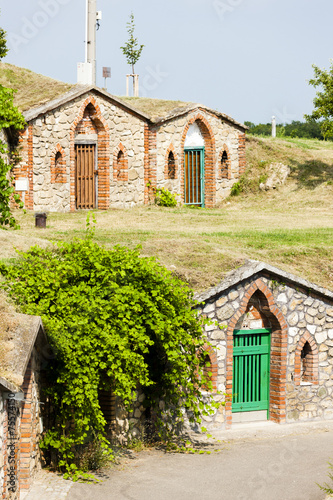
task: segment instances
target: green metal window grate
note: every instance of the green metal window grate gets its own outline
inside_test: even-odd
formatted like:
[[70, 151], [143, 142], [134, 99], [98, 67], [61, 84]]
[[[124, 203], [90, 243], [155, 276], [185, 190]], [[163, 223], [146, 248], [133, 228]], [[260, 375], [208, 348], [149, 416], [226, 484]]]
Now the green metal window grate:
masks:
[[234, 336], [233, 359], [233, 392], [232, 411], [237, 412], [246, 411], [265, 410], [269, 410], [270, 341], [270, 335], [271, 331], [267, 329], [260, 329], [256, 330], [234, 330]]
[[201, 206], [204, 206], [204, 148], [197, 148], [193, 149], [189, 149], [184, 151], [184, 200], [185, 204]]

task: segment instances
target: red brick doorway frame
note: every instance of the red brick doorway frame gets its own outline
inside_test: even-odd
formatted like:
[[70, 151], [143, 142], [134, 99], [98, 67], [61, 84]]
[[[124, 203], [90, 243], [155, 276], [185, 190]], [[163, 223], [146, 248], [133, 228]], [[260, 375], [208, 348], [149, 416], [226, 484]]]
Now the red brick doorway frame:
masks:
[[233, 368], [233, 350], [234, 330], [238, 321], [245, 313], [249, 302], [252, 296], [257, 292], [261, 294], [266, 302], [266, 306], [263, 315], [270, 319], [271, 329], [270, 376], [269, 403], [269, 420], [281, 423], [285, 422], [286, 418], [286, 383], [288, 328], [286, 322], [282, 314], [275, 304], [274, 297], [269, 289], [260, 278], [250, 285], [246, 292], [239, 308], [230, 321], [227, 331], [227, 355], [226, 378], [226, 427], [230, 429], [232, 422]]
[[184, 147], [187, 134], [190, 127], [193, 123], [197, 124], [204, 139], [205, 145], [204, 171], [205, 181], [205, 207], [212, 208], [215, 206], [216, 196], [215, 164], [215, 140], [212, 128], [207, 120], [199, 113], [192, 117], [187, 123], [183, 132], [181, 146], [182, 157], [181, 162], [182, 167], [181, 170], [181, 187], [182, 199], [184, 203]]
[[97, 132], [97, 161], [98, 183], [98, 209], [105, 210], [109, 208], [110, 200], [110, 155], [109, 136], [110, 132], [107, 122], [103, 117], [100, 109], [94, 97], [89, 95], [82, 104], [79, 112], [71, 127], [70, 136], [70, 211], [76, 211], [75, 194], [75, 135], [77, 128], [84, 117], [85, 112], [88, 107], [90, 117]]

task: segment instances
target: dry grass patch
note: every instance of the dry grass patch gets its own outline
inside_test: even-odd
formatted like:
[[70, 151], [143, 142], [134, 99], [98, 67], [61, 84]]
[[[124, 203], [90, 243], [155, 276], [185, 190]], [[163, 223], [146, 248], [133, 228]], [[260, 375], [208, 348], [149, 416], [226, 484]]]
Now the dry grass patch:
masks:
[[28, 109], [45, 103], [60, 96], [71, 89], [74, 85], [61, 82], [53, 79], [33, 72], [27, 69], [18, 67], [10, 64], [1, 62], [0, 65], [0, 84], [6, 87], [16, 90], [14, 98], [14, 103], [22, 112]]
[[[248, 162], [252, 167], [248, 173], [249, 179], [256, 179], [257, 189], [237, 197], [231, 197], [218, 209], [194, 209], [189, 207], [165, 208], [155, 206], [141, 207], [125, 210], [111, 209], [104, 212], [95, 211], [97, 221], [96, 240], [109, 248], [117, 244], [133, 247], [141, 244], [143, 256], [156, 256], [161, 262], [188, 282], [195, 290], [200, 291], [218, 283], [227, 272], [242, 264], [246, 258], [261, 260], [298, 275], [326, 288], [333, 289], [333, 186], [326, 180], [333, 163], [333, 144], [316, 141], [302, 141], [302, 145], [282, 139], [277, 140], [249, 138]], [[33, 214], [17, 214], [22, 228], [18, 231], [0, 231], [0, 259], [16, 258], [14, 247], [25, 250], [34, 244], [45, 246], [53, 242], [70, 240], [74, 237], [85, 237], [87, 211], [66, 214], [49, 213], [46, 230], [35, 228]], [[315, 183], [302, 180], [302, 166], [299, 166], [300, 175], [293, 173], [285, 185], [276, 190], [261, 193], [258, 189], [258, 174], [263, 167], [258, 166], [262, 158], [267, 162], [283, 162], [304, 165], [308, 158], [317, 161], [318, 171], [314, 169]]]
[[178, 108], [183, 108], [195, 103], [188, 102], [169, 100], [156, 99], [152, 98], [136, 97], [128, 97], [120, 96], [120, 99], [126, 103], [143, 112], [150, 116], [153, 119], [163, 116]]

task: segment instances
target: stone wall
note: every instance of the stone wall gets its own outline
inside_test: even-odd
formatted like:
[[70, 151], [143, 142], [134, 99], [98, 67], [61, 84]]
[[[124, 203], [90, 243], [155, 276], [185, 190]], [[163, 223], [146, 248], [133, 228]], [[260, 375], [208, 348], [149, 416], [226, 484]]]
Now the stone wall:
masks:
[[[16, 169], [16, 178], [29, 177], [33, 167], [33, 199], [27, 207], [37, 211], [55, 211], [64, 212], [75, 209], [75, 190], [74, 179], [75, 157], [74, 143], [78, 139], [96, 142], [98, 152], [105, 145], [99, 139], [100, 134], [104, 134], [109, 144], [107, 158], [98, 158], [98, 164], [105, 162], [103, 166], [107, 178], [102, 177], [100, 171], [98, 190], [100, 197], [105, 190], [110, 194], [105, 209], [109, 206], [126, 208], [144, 202], [144, 122], [134, 115], [96, 95], [92, 97], [85, 94], [33, 120], [30, 125], [33, 138], [30, 150], [28, 145], [29, 137], [29, 127], [22, 135], [22, 152], [23, 160]], [[125, 151], [128, 168], [128, 181], [114, 179], [113, 171], [115, 159], [114, 153], [120, 146]], [[93, 109], [92, 121], [97, 124], [95, 134], [82, 134], [81, 125], [85, 109], [90, 103]], [[62, 172], [60, 176], [56, 176], [54, 170], [55, 155], [61, 150], [62, 154], [61, 161]], [[32, 190], [25, 193], [25, 199], [31, 197]], [[77, 131], [73, 125], [77, 119]]]
[[[270, 406], [270, 418], [281, 423], [286, 422], [326, 419], [333, 419], [333, 304], [330, 298], [277, 277], [273, 278], [267, 274], [254, 276], [235, 285], [207, 300], [200, 312], [215, 322], [206, 328], [206, 334], [216, 353], [217, 375], [216, 383], [218, 390], [228, 395], [226, 406], [212, 417], [204, 418], [212, 428], [220, 428], [232, 423], [231, 407], [232, 389], [232, 350], [234, 329], [249, 329], [268, 328], [272, 329], [271, 352]], [[304, 353], [308, 364], [305, 366]]]
[[[206, 207], [212, 207], [221, 202], [230, 192], [231, 187], [245, 167], [245, 143], [243, 130], [202, 107], [164, 122], [153, 124], [115, 101], [110, 100], [96, 92], [89, 92], [66, 102], [60, 101], [55, 109], [42, 111], [39, 117], [31, 119], [25, 131], [20, 134], [21, 162], [15, 168], [15, 179], [26, 179], [29, 188], [21, 194], [26, 207], [37, 212], [49, 211], [66, 212], [76, 209], [75, 180], [76, 160], [75, 144], [95, 144], [97, 208], [106, 209], [110, 207], [127, 208], [149, 202], [148, 181], [154, 186], [166, 188], [179, 195], [179, 201], [183, 201], [184, 181], [184, 143], [189, 124], [197, 121], [205, 138], [205, 179]], [[174, 154], [176, 173], [175, 178], [169, 178], [167, 165], [169, 151]], [[227, 163], [223, 159], [223, 152], [227, 157]]]
[[[214, 190], [215, 204], [219, 204], [222, 200], [230, 194], [231, 187], [239, 177], [239, 135], [240, 133], [236, 127], [208, 112], [200, 109], [186, 115], [172, 119], [157, 127], [157, 138], [156, 183], [157, 187], [164, 187], [175, 193], [180, 194], [179, 198], [183, 201], [183, 182], [182, 184], [184, 165], [184, 132], [188, 123], [198, 120], [198, 123], [202, 122], [206, 122], [212, 133], [212, 142], [214, 143], [213, 160], [214, 179], [215, 185]], [[176, 179], [168, 179], [166, 166], [169, 150], [173, 151], [176, 163]], [[222, 176], [222, 166], [221, 162], [223, 151], [228, 151], [228, 176]]]

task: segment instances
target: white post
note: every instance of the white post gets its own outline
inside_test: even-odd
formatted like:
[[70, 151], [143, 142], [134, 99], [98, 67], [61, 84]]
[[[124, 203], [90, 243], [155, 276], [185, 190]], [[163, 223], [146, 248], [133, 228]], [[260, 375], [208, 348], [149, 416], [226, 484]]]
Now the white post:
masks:
[[275, 116], [272, 116], [272, 137], [275, 138], [276, 136], [276, 120]]
[[136, 74], [134, 76], [134, 83], [135, 87], [134, 94], [135, 97], [139, 97], [139, 76], [140, 75]]
[[126, 95], [128, 98], [129, 94], [129, 79], [130, 75], [128, 75], [130, 74], [126, 75]]
[[87, 27], [86, 34], [87, 32], [86, 41], [86, 62], [91, 63], [92, 67], [92, 79], [91, 84], [96, 86], [96, 4], [97, 0], [87, 0]]

